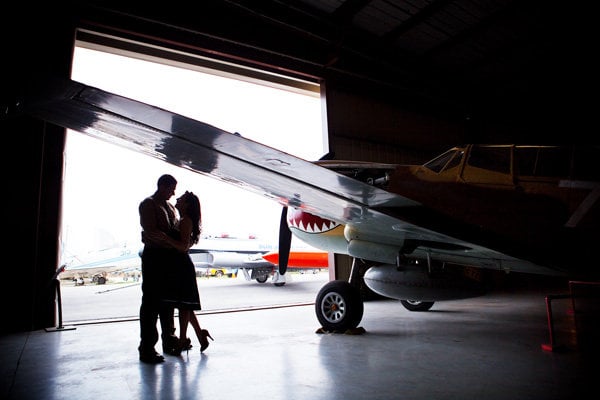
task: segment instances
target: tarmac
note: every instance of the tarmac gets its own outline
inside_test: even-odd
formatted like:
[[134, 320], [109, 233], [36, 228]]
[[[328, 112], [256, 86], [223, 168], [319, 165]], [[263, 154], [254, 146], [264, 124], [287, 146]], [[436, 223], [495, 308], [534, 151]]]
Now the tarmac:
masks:
[[408, 312], [397, 300], [367, 300], [362, 321], [363, 334], [320, 333], [313, 304], [272, 306], [252, 309], [202, 311], [198, 315], [201, 324], [215, 339], [204, 353], [200, 353], [197, 339], [192, 336], [193, 349], [177, 357], [167, 355], [164, 364], [150, 365], [138, 361], [139, 321], [89, 322], [0, 337], [2, 379], [0, 397], [6, 399], [268, 399], [352, 400], [357, 399], [512, 399], [597, 399], [597, 354], [578, 347], [570, 301], [556, 300], [553, 307], [554, 336], [551, 350], [546, 349], [550, 338], [545, 295], [558, 292], [555, 287], [497, 291], [482, 297], [457, 301], [438, 302], [429, 312]]

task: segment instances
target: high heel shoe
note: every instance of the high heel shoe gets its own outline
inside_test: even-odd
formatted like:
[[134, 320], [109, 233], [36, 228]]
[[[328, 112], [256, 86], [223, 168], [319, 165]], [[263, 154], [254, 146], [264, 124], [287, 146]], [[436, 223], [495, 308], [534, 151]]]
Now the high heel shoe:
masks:
[[214, 341], [213, 337], [210, 334], [206, 329], [202, 329], [201, 331], [200, 344], [201, 344], [200, 351], [203, 352], [209, 345], [209, 343], [208, 338], [209, 338]]
[[179, 344], [180, 347], [182, 351], [186, 349], [186, 353], [193, 347], [191, 343], [191, 339], [190, 338], [186, 338], [184, 339], [180, 339]]

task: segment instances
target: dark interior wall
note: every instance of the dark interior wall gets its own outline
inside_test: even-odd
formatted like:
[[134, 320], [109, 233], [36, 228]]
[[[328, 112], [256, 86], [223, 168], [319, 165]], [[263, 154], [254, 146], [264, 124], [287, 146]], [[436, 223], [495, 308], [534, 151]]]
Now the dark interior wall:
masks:
[[60, 187], [63, 139], [62, 129], [46, 126], [40, 121], [24, 118], [17, 121], [5, 121], [0, 124], [5, 147], [12, 150], [19, 149], [23, 159], [9, 164], [6, 158], [4, 171], [8, 176], [5, 202], [11, 202], [4, 207], [4, 221], [8, 223], [6, 235], [9, 241], [5, 247], [5, 258], [12, 261], [5, 264], [3, 276], [6, 287], [1, 292], [2, 313], [5, 323], [2, 324], [2, 331], [25, 331], [42, 327], [52, 326], [54, 322], [54, 293], [50, 285], [57, 261], [57, 237], [59, 218], [57, 211], [60, 198]]
[[459, 116], [441, 115], [433, 110], [420, 110], [414, 106], [402, 104], [388, 95], [377, 90], [356, 92], [346, 87], [327, 81], [326, 88], [328, 129], [330, 140], [330, 150], [335, 152], [336, 158], [393, 163], [421, 163], [446, 150], [456, 144], [466, 142], [467, 122]]
[[[25, 117], [12, 117], [0, 120], [0, 128], [4, 143], [3, 171], [8, 180], [5, 190], [4, 222], [6, 222], [5, 257], [12, 261], [3, 268], [4, 283], [11, 288], [2, 290], [0, 301], [4, 323], [0, 329], [4, 332], [27, 331], [55, 325], [55, 293], [51, 283], [58, 263], [58, 244], [64, 140], [64, 129]], [[65, 13], [48, 18], [58, 10], [47, 8], [43, 5], [36, 5], [35, 12], [24, 5], [15, 4], [11, 12], [2, 13], [6, 19], [2, 25], [2, 38], [10, 38], [7, 53], [4, 57], [4, 70], [1, 81], [2, 105], [5, 111], [18, 110], [19, 101], [31, 85], [49, 75], [69, 77], [74, 34], [72, 19]]]

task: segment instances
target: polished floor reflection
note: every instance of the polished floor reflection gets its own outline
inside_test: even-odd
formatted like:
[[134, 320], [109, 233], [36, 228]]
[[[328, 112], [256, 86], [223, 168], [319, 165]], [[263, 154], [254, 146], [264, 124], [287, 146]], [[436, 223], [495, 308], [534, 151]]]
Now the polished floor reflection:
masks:
[[313, 304], [236, 312], [232, 311], [200, 314], [200, 322], [216, 338], [204, 354], [200, 354], [197, 339], [193, 339], [194, 349], [179, 357], [166, 356], [165, 363], [154, 365], [140, 363], [137, 356], [138, 322], [133, 321], [66, 326], [76, 328], [48, 332], [44, 330], [0, 337], [2, 379], [0, 397], [6, 399], [307, 399], [315, 400], [390, 399], [548, 399], [597, 398], [594, 365], [595, 357], [573, 345], [573, 332], [570, 326], [568, 304], [555, 303], [556, 339], [565, 345], [563, 351], [549, 352], [541, 348], [549, 339], [543, 291], [505, 292], [474, 299], [439, 303], [428, 313], [409, 313], [397, 301], [381, 300], [366, 302], [362, 326], [367, 332], [361, 335], [319, 334]]

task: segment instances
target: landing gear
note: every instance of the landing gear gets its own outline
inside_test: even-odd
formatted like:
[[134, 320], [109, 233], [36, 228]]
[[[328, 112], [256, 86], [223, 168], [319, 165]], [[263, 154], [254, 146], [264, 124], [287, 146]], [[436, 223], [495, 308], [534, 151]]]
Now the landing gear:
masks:
[[430, 302], [413, 300], [400, 300], [401, 303], [407, 310], [412, 311], [428, 311], [434, 304], [434, 302]]
[[283, 274], [281, 274], [277, 271], [275, 271], [273, 275], [272, 281], [274, 285], [279, 287], [285, 285], [286, 281], [285, 275]]
[[344, 281], [336, 280], [327, 283], [319, 292], [316, 299], [315, 308], [317, 318], [322, 326], [327, 331], [345, 331], [349, 329], [356, 328], [362, 319], [364, 308], [359, 289]]
[[92, 278], [92, 282], [97, 284], [100, 285], [106, 284], [107, 280], [107, 279], [104, 275], [99, 273], [99, 274], [94, 275]]
[[328, 331], [344, 331], [357, 327], [362, 318], [364, 310], [363, 297], [361, 287], [361, 270], [356, 258], [353, 261], [352, 267], [348, 281], [336, 280], [329, 282], [322, 287], [317, 296], [315, 306], [316, 315], [323, 328]]

